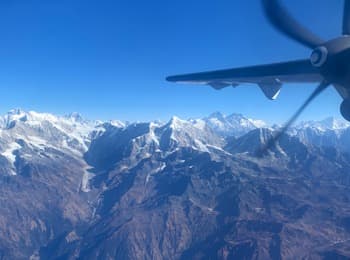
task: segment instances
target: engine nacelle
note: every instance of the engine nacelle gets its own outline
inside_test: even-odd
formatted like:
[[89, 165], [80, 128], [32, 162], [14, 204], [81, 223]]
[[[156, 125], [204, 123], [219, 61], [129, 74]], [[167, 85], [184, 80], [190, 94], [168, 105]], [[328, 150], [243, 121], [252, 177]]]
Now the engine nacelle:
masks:
[[344, 99], [341, 104], [340, 109], [341, 114], [345, 120], [350, 121], [350, 99]]

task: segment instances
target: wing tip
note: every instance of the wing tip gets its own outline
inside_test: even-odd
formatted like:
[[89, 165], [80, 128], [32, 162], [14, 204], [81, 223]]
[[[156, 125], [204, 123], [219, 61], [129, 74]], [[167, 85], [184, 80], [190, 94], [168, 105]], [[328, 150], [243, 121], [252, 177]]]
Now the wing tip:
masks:
[[176, 76], [167, 76], [166, 79], [166, 81], [171, 82], [176, 82], [177, 81], [176, 77], [177, 78]]

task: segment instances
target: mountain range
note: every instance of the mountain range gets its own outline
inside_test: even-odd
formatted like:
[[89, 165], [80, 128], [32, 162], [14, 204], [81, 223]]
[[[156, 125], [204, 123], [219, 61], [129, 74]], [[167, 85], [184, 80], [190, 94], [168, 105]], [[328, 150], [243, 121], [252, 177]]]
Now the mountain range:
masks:
[[256, 151], [271, 137], [278, 127], [237, 114], [226, 116], [218, 112], [201, 119], [181, 119], [173, 116], [168, 122], [127, 123], [116, 120], [104, 122], [86, 120], [76, 113], [64, 116], [15, 109], [0, 118], [0, 249], [0, 259], [242, 259], [349, 259], [350, 252], [350, 123], [330, 117], [322, 121], [302, 122], [290, 129], [264, 157], [256, 157]]

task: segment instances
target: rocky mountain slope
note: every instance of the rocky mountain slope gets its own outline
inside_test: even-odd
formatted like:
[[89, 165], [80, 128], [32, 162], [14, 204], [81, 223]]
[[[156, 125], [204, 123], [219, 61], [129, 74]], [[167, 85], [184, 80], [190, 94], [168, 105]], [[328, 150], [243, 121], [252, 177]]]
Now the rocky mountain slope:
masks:
[[184, 120], [174, 117], [166, 123], [152, 122], [147, 123], [95, 122], [85, 120], [77, 114], [62, 117], [46, 114], [14, 110], [0, 118], [0, 180], [1, 184], [0, 233], [0, 259], [238, 259], [345, 259], [350, 257], [350, 159], [349, 151], [350, 129], [346, 122], [330, 119], [320, 122], [304, 122], [290, 130], [264, 158], [257, 158], [254, 153], [272, 135], [274, 130], [261, 121], [234, 114], [230, 116], [215, 113], [206, 118], [193, 120]]

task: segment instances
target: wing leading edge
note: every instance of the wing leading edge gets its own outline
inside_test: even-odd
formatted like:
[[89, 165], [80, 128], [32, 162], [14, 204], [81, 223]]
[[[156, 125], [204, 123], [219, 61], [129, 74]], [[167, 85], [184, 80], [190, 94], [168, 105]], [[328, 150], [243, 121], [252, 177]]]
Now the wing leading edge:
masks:
[[178, 75], [167, 77], [167, 80], [173, 82], [178, 82], [196, 84], [202, 84], [209, 85], [216, 89], [221, 89], [225, 87], [231, 86], [235, 87], [239, 85], [249, 83], [258, 85], [268, 99], [275, 99], [279, 93], [283, 83], [298, 83], [319, 82], [323, 80], [318, 68], [312, 66], [309, 59], [305, 60], [301, 60], [279, 63], [246, 67], [197, 73]]

